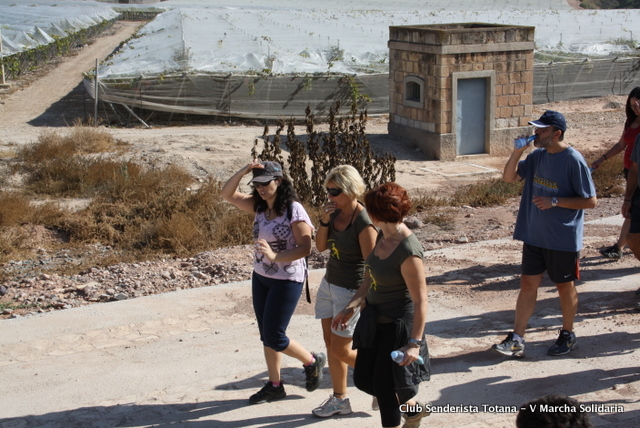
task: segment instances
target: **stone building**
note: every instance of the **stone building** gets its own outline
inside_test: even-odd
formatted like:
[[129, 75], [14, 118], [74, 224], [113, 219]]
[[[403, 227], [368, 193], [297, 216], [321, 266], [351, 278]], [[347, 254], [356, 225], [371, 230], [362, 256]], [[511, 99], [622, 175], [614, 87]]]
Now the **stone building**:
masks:
[[390, 60], [390, 79], [389, 134], [411, 142], [422, 149], [430, 159], [452, 160], [459, 156], [481, 154], [498, 155], [509, 151], [514, 137], [529, 130], [528, 121], [532, 120], [534, 51], [534, 27], [477, 23], [463, 23], [416, 26], [390, 26], [389, 56]]

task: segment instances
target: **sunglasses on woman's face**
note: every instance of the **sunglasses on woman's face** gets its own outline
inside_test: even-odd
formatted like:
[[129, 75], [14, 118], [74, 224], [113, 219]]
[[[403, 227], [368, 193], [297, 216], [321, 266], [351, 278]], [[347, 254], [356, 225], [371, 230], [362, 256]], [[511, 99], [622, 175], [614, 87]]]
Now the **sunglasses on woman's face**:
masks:
[[269, 185], [275, 179], [272, 179], [266, 182], [253, 182], [252, 184], [254, 188], [263, 187], [265, 187]]
[[339, 196], [342, 192], [343, 190], [339, 188], [326, 188], [326, 189], [327, 192], [330, 196], [335, 197]]

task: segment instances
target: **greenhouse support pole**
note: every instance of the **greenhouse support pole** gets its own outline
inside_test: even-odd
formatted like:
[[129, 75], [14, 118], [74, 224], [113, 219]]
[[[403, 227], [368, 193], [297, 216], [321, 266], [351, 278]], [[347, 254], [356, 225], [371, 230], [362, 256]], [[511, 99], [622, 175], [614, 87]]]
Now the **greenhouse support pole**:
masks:
[[148, 124], [144, 122], [144, 120], [137, 115], [132, 111], [130, 107], [125, 104], [119, 104], [122, 106], [132, 115], [141, 123], [147, 128], [149, 129], [152, 127], [148, 125]]
[[3, 50], [1, 28], [0, 31], [0, 61], [1, 67], [0, 65], [1, 71], [0, 69], [2, 76], [2, 82], [1, 84], [3, 88], [9, 86], [6, 84], [5, 77], [4, 58], [2, 55]]
[[94, 89], [94, 126], [97, 127], [98, 125], [98, 58], [96, 58], [95, 63], [95, 68]]

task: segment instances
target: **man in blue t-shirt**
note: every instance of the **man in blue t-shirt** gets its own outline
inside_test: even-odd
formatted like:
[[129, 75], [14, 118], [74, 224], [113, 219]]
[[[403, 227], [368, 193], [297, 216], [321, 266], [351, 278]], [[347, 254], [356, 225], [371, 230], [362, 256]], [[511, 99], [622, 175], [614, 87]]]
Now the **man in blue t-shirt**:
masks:
[[524, 336], [528, 321], [535, 309], [538, 289], [545, 271], [557, 287], [563, 319], [562, 329], [554, 345], [549, 348], [548, 354], [555, 356], [567, 354], [577, 345], [573, 324], [577, 309], [578, 297], [574, 282], [579, 276], [579, 253], [582, 248], [584, 216], [584, 209], [595, 207], [597, 202], [595, 189], [588, 166], [581, 154], [563, 141], [567, 122], [561, 113], [548, 110], [537, 120], [529, 122], [535, 129], [536, 138], [533, 143], [536, 149], [523, 160], [519, 160], [528, 146], [514, 149], [503, 170], [503, 181], [508, 182], [525, 181], [513, 239], [523, 240], [522, 270], [519, 293], [516, 305], [514, 329], [501, 344], [492, 345], [492, 349], [504, 355], [519, 357], [524, 355]]

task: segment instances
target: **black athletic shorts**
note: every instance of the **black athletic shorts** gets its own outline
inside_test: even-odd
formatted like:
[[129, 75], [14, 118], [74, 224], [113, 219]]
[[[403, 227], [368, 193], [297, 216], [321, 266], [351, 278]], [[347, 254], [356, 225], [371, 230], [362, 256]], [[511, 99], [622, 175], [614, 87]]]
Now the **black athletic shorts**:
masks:
[[630, 213], [630, 226], [629, 233], [640, 233], [640, 197], [638, 194], [638, 188], [636, 188], [636, 192], [634, 192], [631, 204]]
[[570, 282], [580, 278], [579, 273], [579, 263], [580, 253], [578, 252], [551, 250], [523, 243], [522, 266], [522, 275], [540, 275], [546, 270], [552, 282], [556, 284]]
[[[628, 233], [640, 233], [640, 186], [636, 186], [636, 187], [632, 196], [632, 204], [630, 210], [631, 214], [630, 223], [630, 229]], [[629, 170], [625, 167], [623, 171], [625, 180], [628, 178], [628, 174]], [[634, 217], [634, 212], [635, 214], [635, 220]]]

